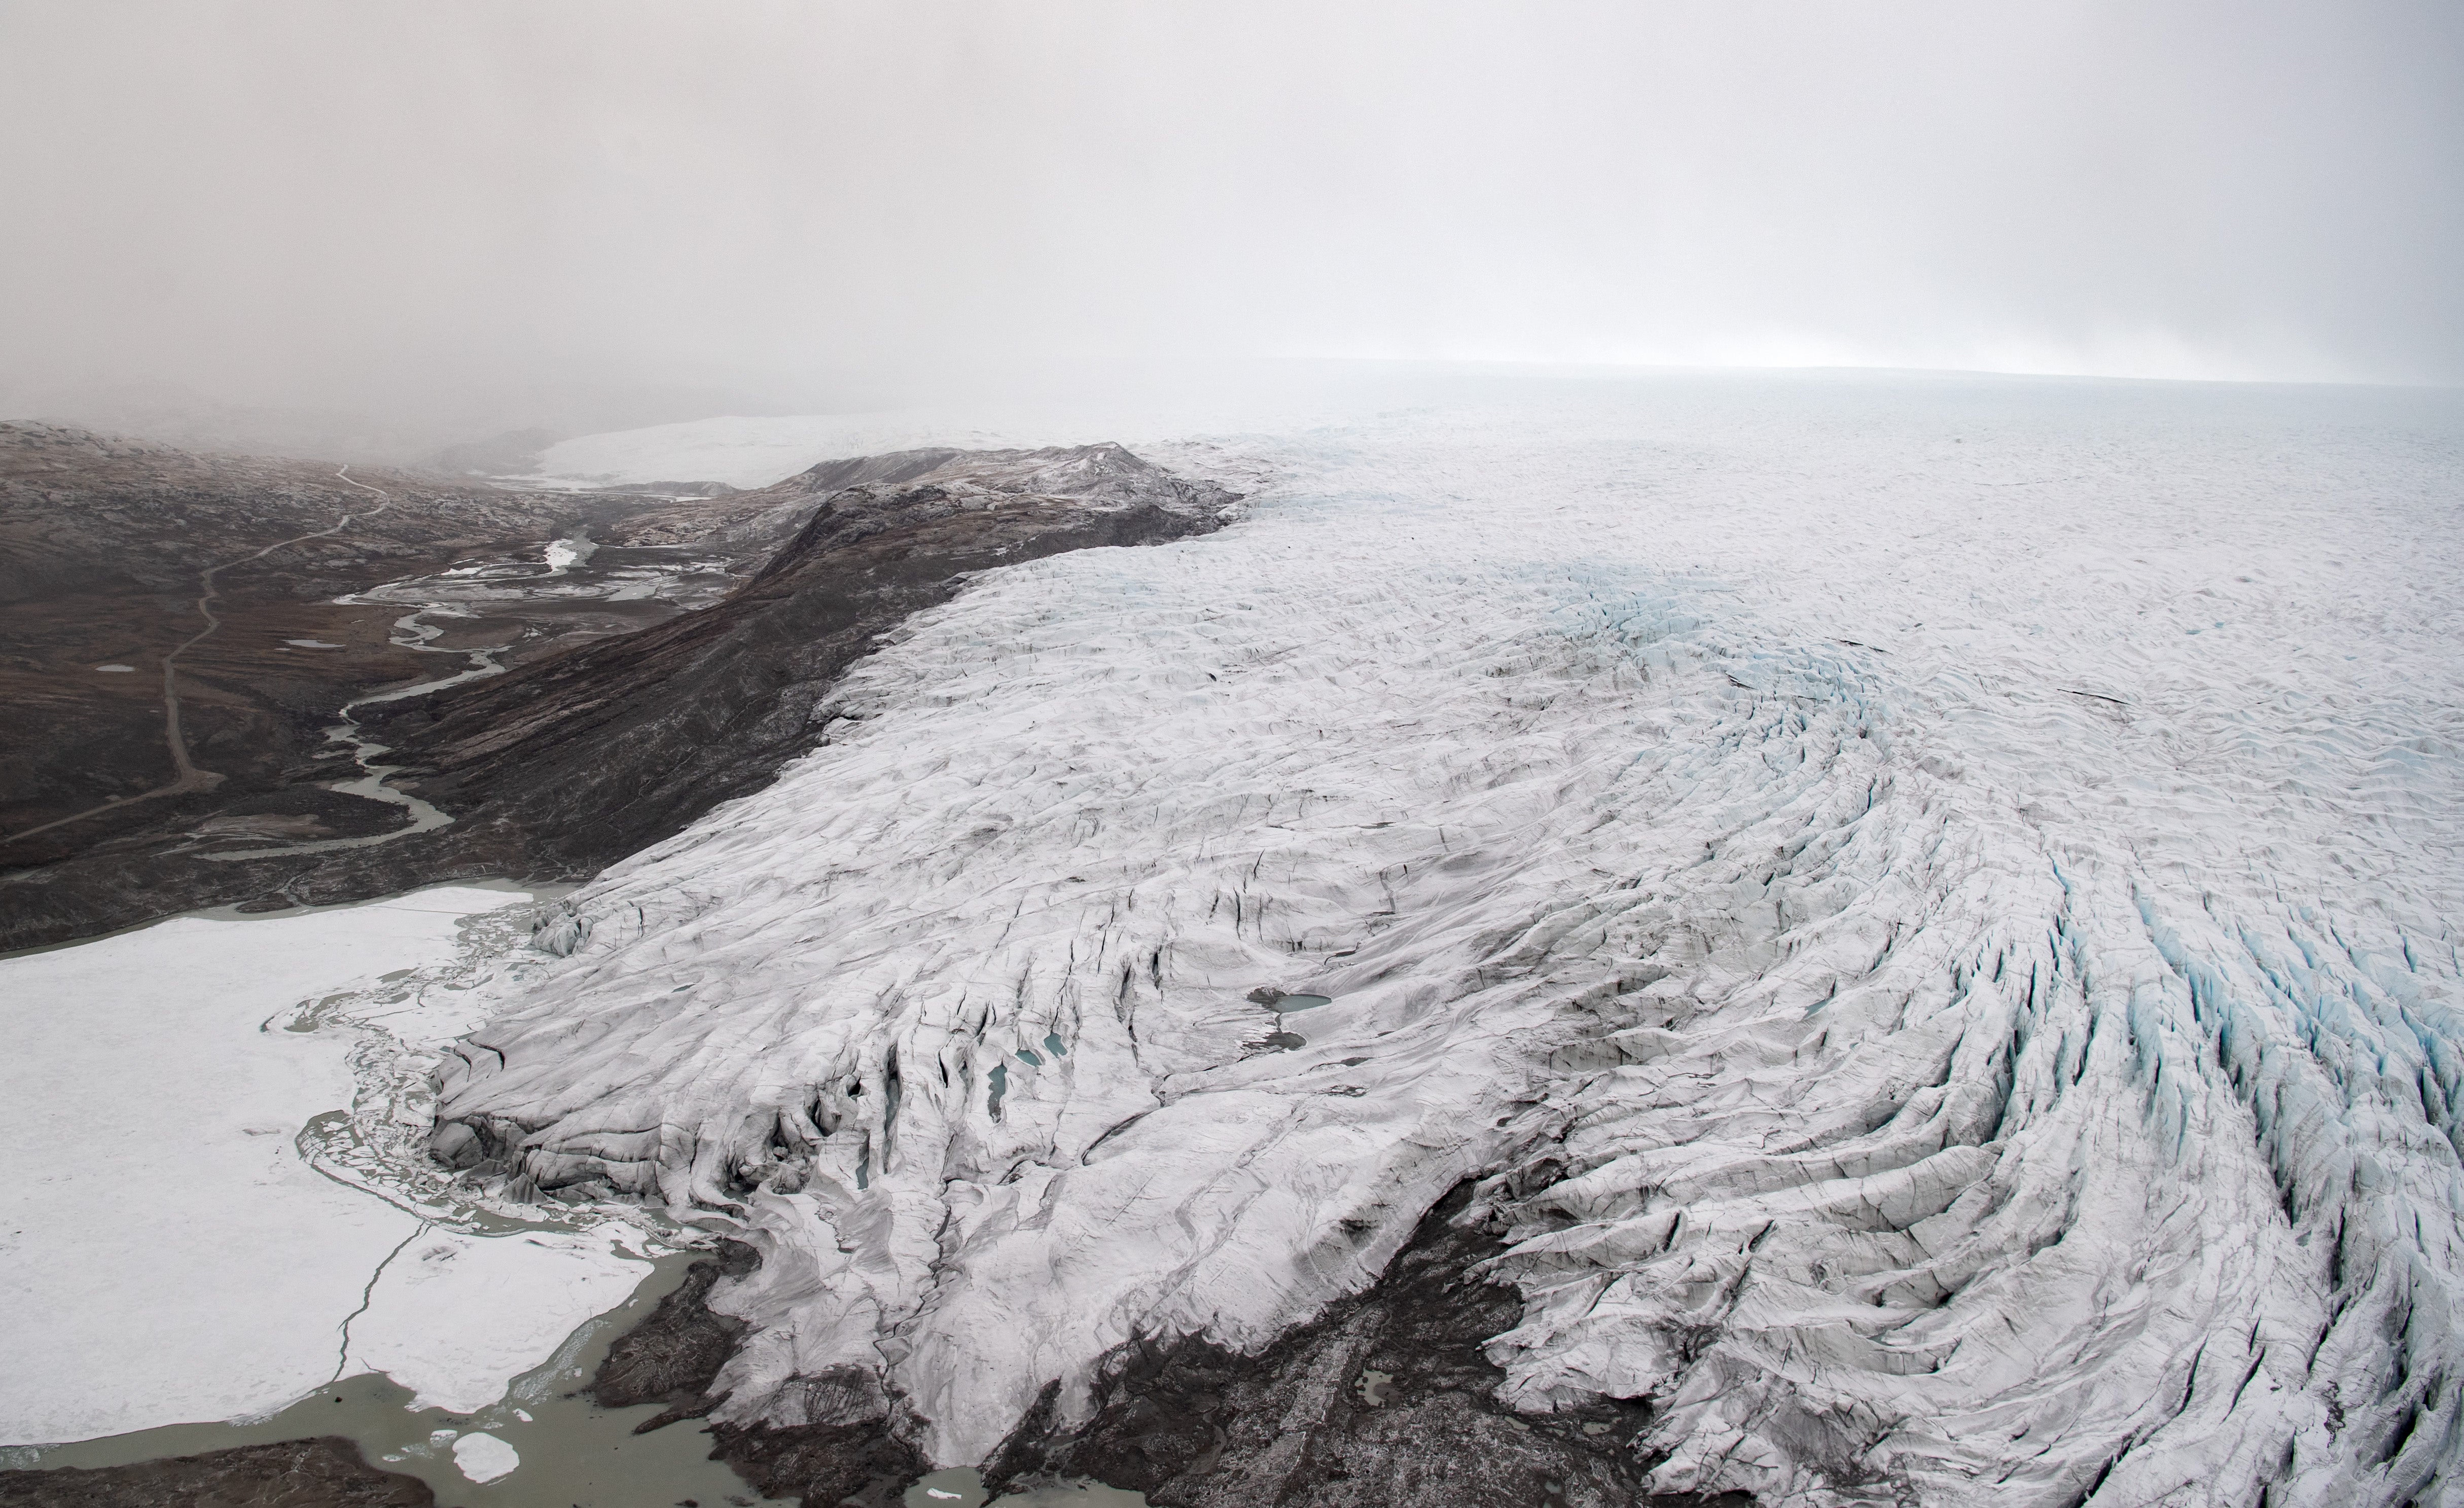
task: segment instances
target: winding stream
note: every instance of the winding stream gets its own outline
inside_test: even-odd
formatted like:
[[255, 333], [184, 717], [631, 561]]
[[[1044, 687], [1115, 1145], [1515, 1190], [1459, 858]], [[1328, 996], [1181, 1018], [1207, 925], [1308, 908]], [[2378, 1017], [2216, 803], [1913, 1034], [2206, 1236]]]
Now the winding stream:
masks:
[[[204, 568], [199, 577], [200, 594], [194, 604], [207, 625], [162, 657], [165, 738], [176, 775], [171, 781], [132, 798], [116, 798], [83, 811], [10, 835], [1, 843], [33, 836], [99, 814], [162, 797], [212, 789], [226, 778], [222, 774], [198, 768], [191, 759], [182, 726], [177, 667], [180, 656], [219, 630], [223, 621], [211, 610], [218, 594], [214, 579], [222, 571], [260, 559], [282, 548], [339, 534], [360, 515], [344, 514], [329, 528], [275, 542], [251, 554]], [[375, 517], [390, 508], [393, 500], [388, 493], [349, 477], [347, 464], [335, 472], [337, 479], [385, 499], [365, 516]]]
[[[326, 729], [327, 740], [345, 744], [362, 774], [354, 779], [327, 783], [328, 790], [401, 807], [410, 819], [404, 825], [371, 835], [300, 841], [196, 855], [209, 862], [230, 862], [374, 846], [451, 825], [452, 816], [422, 798], [386, 783], [401, 768], [377, 761], [390, 748], [365, 736], [354, 713], [360, 709], [406, 700], [505, 673], [498, 656], [511, 650], [508, 644], [471, 649], [446, 649], [434, 644], [447, 630], [424, 621], [429, 616], [470, 617], [469, 609], [451, 600], [426, 601], [394, 622], [389, 641], [396, 647], [422, 653], [456, 655], [469, 661], [469, 669], [357, 698], [339, 709], [339, 721]], [[335, 600], [341, 605], [365, 605], [389, 601], [385, 595], [427, 581], [473, 585], [504, 581], [534, 581], [562, 578], [597, 551], [585, 533], [547, 542], [540, 561], [455, 568], [437, 577], [392, 583]]]

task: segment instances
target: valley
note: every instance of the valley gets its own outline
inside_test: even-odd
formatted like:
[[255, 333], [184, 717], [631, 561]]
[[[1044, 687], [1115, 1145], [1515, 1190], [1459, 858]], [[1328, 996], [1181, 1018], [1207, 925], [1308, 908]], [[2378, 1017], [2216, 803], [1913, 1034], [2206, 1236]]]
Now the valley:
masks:
[[[1, 524], [26, 562], [5, 582], [11, 635], [0, 688], [24, 709], [3, 752], [11, 801], [0, 813], [0, 946], [41, 946], [208, 905], [275, 907], [364, 898], [448, 877], [578, 878], [761, 782], [818, 735], [805, 715], [838, 672], [910, 612], [955, 590], [967, 572], [1089, 544], [1135, 543], [1219, 526], [1232, 494], [1173, 481], [1116, 448], [983, 458], [945, 449], [821, 466], [768, 489], [709, 496], [510, 490], [183, 452], [46, 426], [0, 426]], [[928, 498], [905, 484], [947, 472]], [[450, 807], [483, 814], [454, 833]], [[642, 787], [610, 804], [607, 782]]]

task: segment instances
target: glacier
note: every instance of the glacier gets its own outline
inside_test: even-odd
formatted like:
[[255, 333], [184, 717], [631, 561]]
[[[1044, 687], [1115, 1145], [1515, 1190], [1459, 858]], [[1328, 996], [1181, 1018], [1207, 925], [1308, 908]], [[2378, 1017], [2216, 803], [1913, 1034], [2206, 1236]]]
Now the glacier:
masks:
[[2454, 394], [1914, 377], [1490, 378], [1318, 418], [1120, 436], [1153, 458], [1249, 492], [1246, 519], [1202, 540], [1070, 554], [988, 573], [886, 639], [814, 712], [826, 737], [776, 781], [601, 875], [539, 937], [551, 953], [437, 1069], [437, 1148], [519, 1197], [648, 1201], [756, 1246], [763, 1263], [714, 1300], [752, 1327], [720, 1381], [722, 1421], [885, 1422], [943, 1467], [985, 1461], [1051, 1384], [1063, 1421], [1083, 1417], [1101, 1359], [1138, 1336], [1198, 1334], [1252, 1352], [1375, 1275], [1450, 1189], [1510, 1244], [1486, 1272], [1521, 1294], [1521, 1322], [1488, 1343], [1512, 1406], [1540, 1412], [1608, 1395], [1652, 1406], [1634, 1449], [1658, 1491], [1744, 1490], [1765, 1503], [2460, 1503], [2462, 960], [2464, 407]]

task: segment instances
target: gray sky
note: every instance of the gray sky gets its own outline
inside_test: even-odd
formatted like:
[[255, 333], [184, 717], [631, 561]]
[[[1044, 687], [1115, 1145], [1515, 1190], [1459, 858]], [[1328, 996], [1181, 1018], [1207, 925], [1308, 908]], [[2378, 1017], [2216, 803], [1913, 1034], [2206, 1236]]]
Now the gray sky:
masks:
[[242, 403], [482, 407], [515, 424], [550, 390], [702, 391], [789, 409], [1063, 359], [1102, 363], [1304, 356], [1658, 363], [1875, 364], [2157, 376], [2464, 382], [2464, 6], [2367, 0], [1589, 3], [252, 3], [0, 0], [0, 268], [9, 293], [0, 387], [165, 380]]

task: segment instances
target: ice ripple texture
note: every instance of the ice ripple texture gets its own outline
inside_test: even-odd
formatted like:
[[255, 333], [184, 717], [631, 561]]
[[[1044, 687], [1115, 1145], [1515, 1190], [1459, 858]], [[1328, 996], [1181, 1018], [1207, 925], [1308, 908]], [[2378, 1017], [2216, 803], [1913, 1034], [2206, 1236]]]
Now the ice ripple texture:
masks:
[[[754, 1322], [721, 1415], [793, 1423], [896, 1414], [939, 1463], [979, 1461], [1053, 1379], [1067, 1416], [1101, 1354], [1137, 1333], [1200, 1331], [1248, 1348], [1373, 1279], [1428, 1204], [1465, 1177], [1512, 1244], [1492, 1274], [1524, 1294], [1523, 1322], [1489, 1345], [1519, 1408], [1608, 1393], [1656, 1406], [1641, 1450], [1660, 1490], [1741, 1488], [1775, 1503], [2320, 1504], [2459, 1501], [2459, 453], [2453, 398], [2016, 384], [1805, 382], [1577, 387], [1183, 448], [1180, 463], [1271, 472], [1248, 521], [1207, 540], [1050, 558], [991, 577], [896, 636], [820, 710], [829, 740], [765, 790], [610, 871], [577, 898], [567, 962], [448, 1060], [442, 1116], [481, 1128], [540, 1189], [622, 1190], [743, 1225], [766, 1262], [721, 1302]], [[1281, 1020], [1244, 996], [1261, 984], [1335, 997]]]

